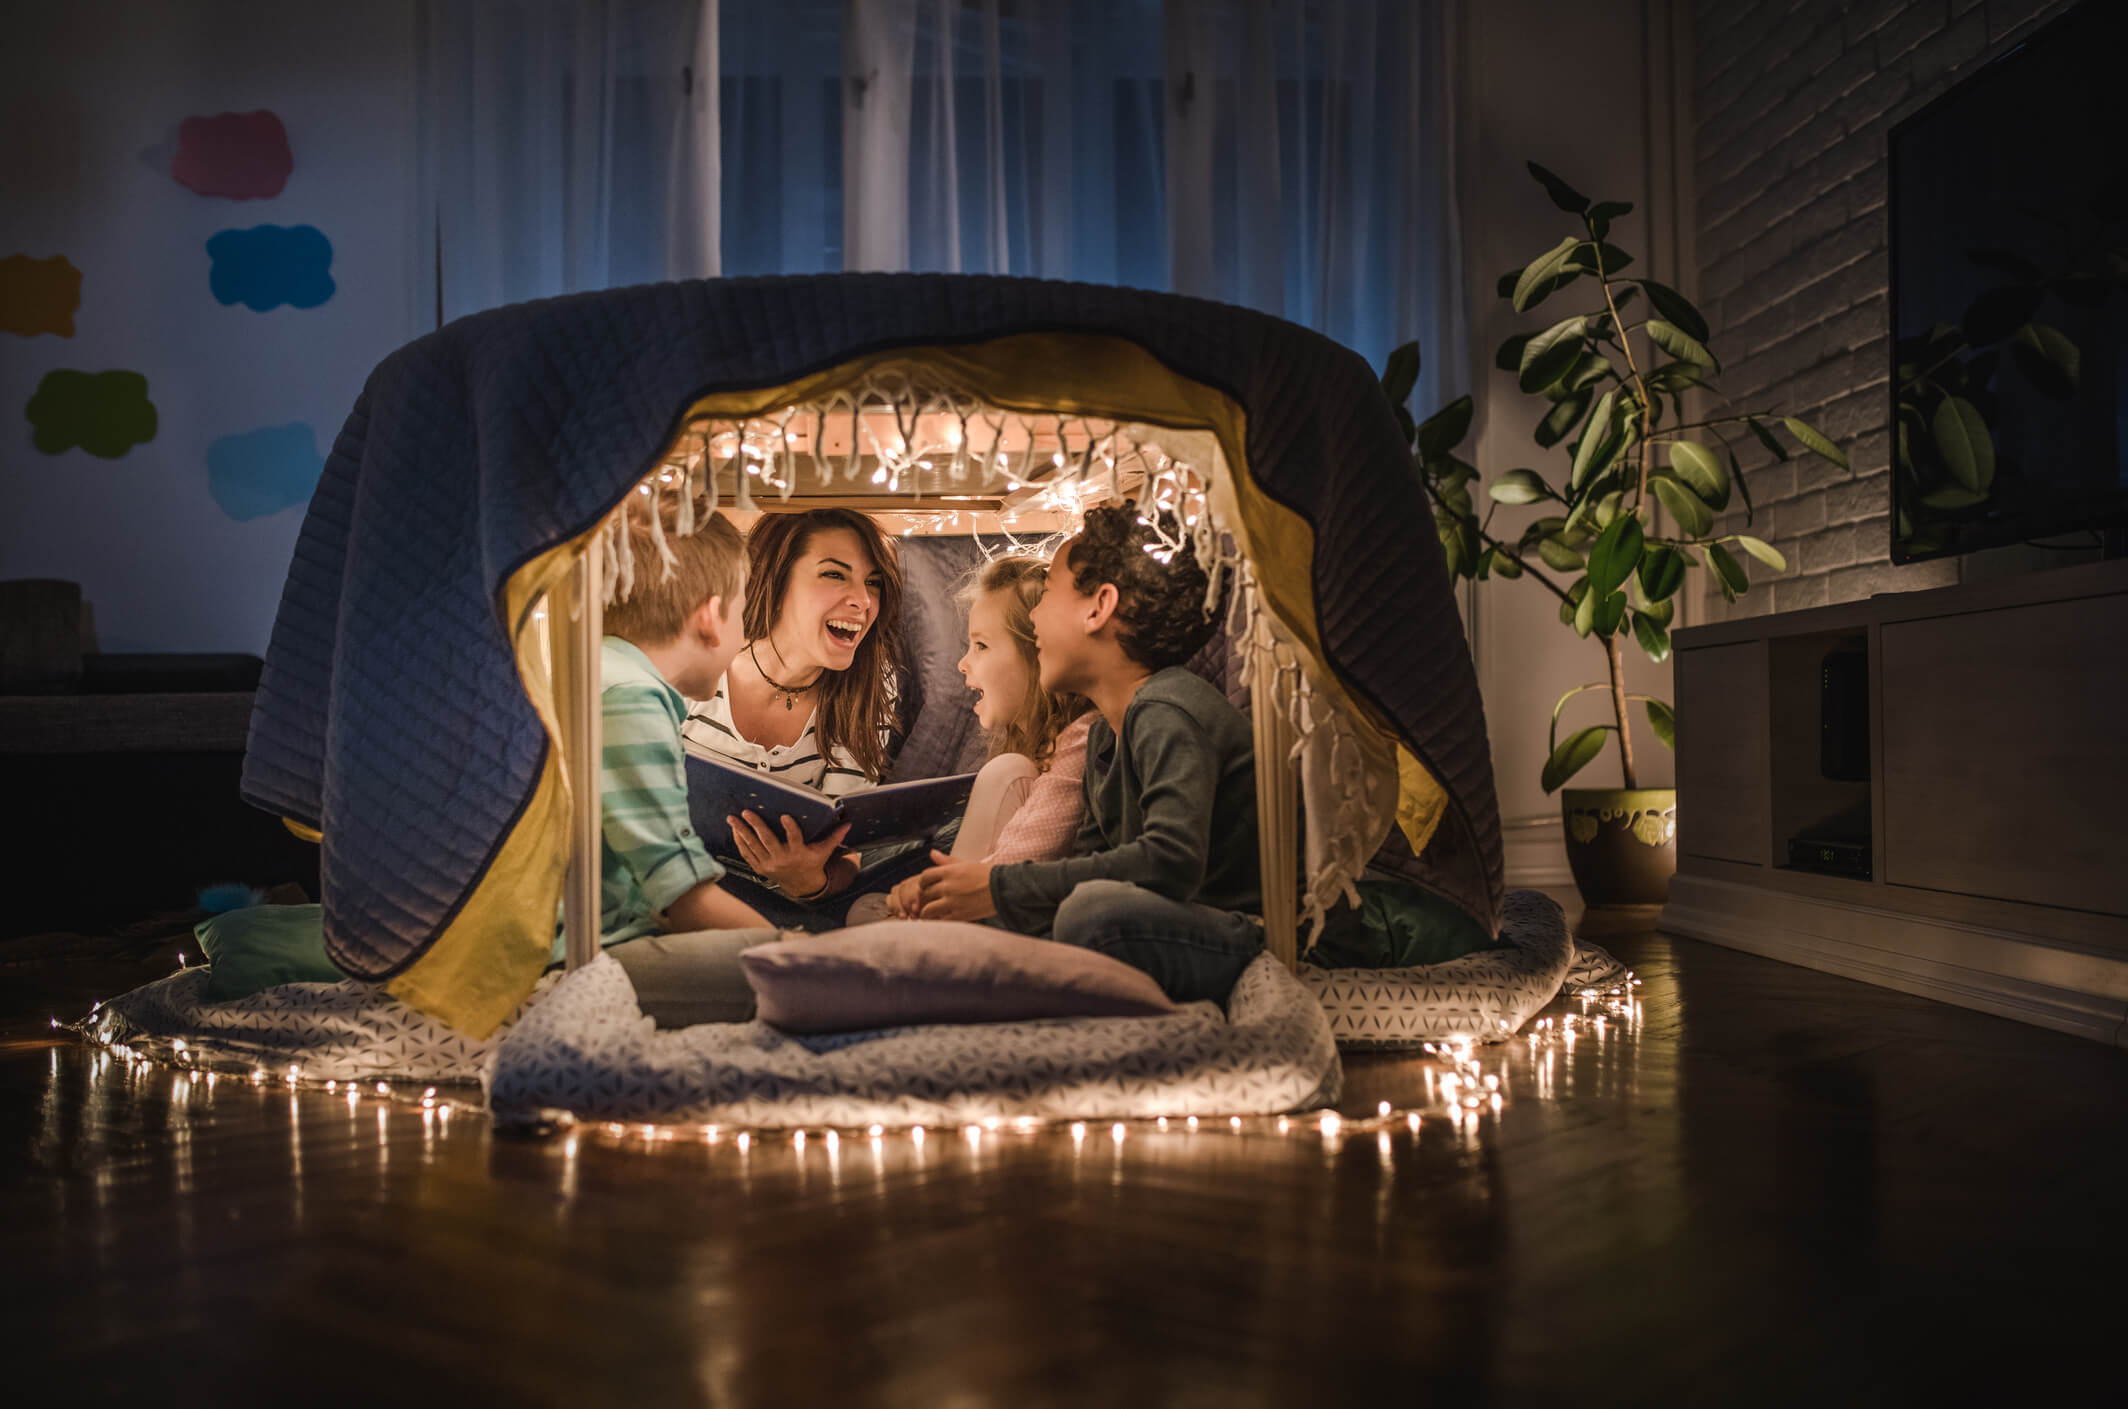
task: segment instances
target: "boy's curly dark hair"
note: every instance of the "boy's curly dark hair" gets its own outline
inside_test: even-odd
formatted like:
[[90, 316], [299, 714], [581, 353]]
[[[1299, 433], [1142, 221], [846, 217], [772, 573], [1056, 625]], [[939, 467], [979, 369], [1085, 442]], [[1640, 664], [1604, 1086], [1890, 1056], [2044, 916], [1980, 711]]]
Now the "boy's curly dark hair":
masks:
[[[1087, 510], [1080, 534], [1069, 544], [1066, 562], [1078, 593], [1090, 596], [1102, 583], [1113, 583], [1118, 589], [1118, 641], [1128, 658], [1152, 671], [1186, 664], [1202, 649], [1215, 631], [1215, 618], [1206, 608], [1208, 577], [1187, 548], [1176, 550], [1164, 561], [1146, 548], [1162, 546], [1161, 533], [1143, 520], [1135, 500]], [[1171, 510], [1152, 511], [1170, 544], [1184, 537], [1181, 524]]]

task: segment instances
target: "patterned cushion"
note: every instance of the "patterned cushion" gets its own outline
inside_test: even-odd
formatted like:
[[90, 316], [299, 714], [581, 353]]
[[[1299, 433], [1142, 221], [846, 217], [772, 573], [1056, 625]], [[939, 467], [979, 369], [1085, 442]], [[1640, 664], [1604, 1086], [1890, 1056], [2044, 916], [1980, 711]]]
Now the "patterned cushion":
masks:
[[491, 1108], [499, 1121], [531, 1121], [545, 1109], [564, 1108], [587, 1120], [705, 1122], [776, 1127], [959, 1124], [991, 1116], [1054, 1119], [1279, 1113], [1333, 1102], [1340, 1088], [1341, 1072], [1324, 1010], [1276, 959], [1261, 955], [1236, 983], [1225, 1015], [1212, 1003], [1189, 1004], [1164, 1017], [1060, 1019], [965, 1026], [921, 1026], [829, 1037], [794, 1037], [759, 1022], [653, 1032], [618, 964], [603, 956], [563, 979], [512, 1031], [497, 1050], [490, 1088]]
[[1446, 1039], [1504, 1040], [1557, 995], [1576, 953], [1562, 909], [1539, 891], [1518, 891], [1506, 896], [1500, 938], [1506, 947], [1490, 949], [1439, 964], [1406, 968], [1322, 970], [1303, 965], [1300, 979], [1322, 1003], [1339, 1046], [1351, 1049], [1403, 1049]]
[[[111, 1000], [94, 1013], [89, 1028], [110, 1041], [128, 1043], [154, 1055], [170, 1055], [180, 1038], [192, 1065], [226, 1070], [264, 1067], [277, 1076], [295, 1064], [305, 1077], [328, 1080], [399, 1080], [429, 1083], [474, 1083], [507, 1026], [486, 1041], [476, 1041], [396, 1000], [377, 986], [357, 981], [288, 983], [231, 1002], [208, 1001], [209, 968], [197, 965]], [[516, 1021], [546, 993], [559, 974], [547, 974], [511, 1021]]]

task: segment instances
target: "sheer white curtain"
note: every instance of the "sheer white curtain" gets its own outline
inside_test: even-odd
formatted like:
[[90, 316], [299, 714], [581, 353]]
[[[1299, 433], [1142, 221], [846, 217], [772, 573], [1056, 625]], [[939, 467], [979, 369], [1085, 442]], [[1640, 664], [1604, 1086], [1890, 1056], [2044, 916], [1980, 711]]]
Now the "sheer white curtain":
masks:
[[1454, 203], [1454, 0], [847, 0], [844, 215], [846, 267], [1034, 274], [1161, 288], [1252, 306], [1319, 329], [1380, 364], [1391, 347], [1418, 337], [1428, 353], [1420, 405], [1462, 390], [1463, 315]]
[[844, 0], [729, 0], [721, 14], [719, 107], [722, 139], [722, 273], [733, 276], [833, 272], [844, 269]]
[[857, 270], [993, 271], [1173, 290], [1256, 307], [1325, 332], [1379, 364], [1391, 347], [1416, 336], [1427, 353], [1417, 404], [1439, 404], [1466, 382], [1454, 195], [1453, 31], [1461, 0], [777, 0], [427, 0], [424, 8], [423, 207], [437, 280], [424, 294], [443, 318], [518, 299], [664, 278]]
[[438, 321], [522, 299], [671, 278], [714, 275], [719, 271], [718, 4], [715, 0], [428, 0], [421, 9], [419, 230], [433, 247], [421, 251], [428, 278], [417, 292], [421, 317]]

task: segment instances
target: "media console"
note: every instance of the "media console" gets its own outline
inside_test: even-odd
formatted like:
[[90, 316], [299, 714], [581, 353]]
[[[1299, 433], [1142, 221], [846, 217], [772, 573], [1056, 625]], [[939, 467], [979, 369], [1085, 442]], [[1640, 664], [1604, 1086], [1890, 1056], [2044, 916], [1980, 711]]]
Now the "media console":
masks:
[[2113, 561], [1682, 630], [1675, 637], [1679, 854], [1663, 930], [2126, 1046], [2128, 1041], [2128, 562]]

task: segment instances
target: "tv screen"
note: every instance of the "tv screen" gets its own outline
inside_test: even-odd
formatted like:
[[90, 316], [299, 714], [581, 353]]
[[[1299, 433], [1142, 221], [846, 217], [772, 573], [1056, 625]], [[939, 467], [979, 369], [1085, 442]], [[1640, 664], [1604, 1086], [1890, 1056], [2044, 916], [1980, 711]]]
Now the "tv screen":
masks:
[[1892, 336], [1892, 558], [1906, 562], [2024, 541], [2095, 547], [2128, 518], [2128, 144], [2128, 3], [2089, 0], [1895, 128], [1890, 137], [1890, 257]]

